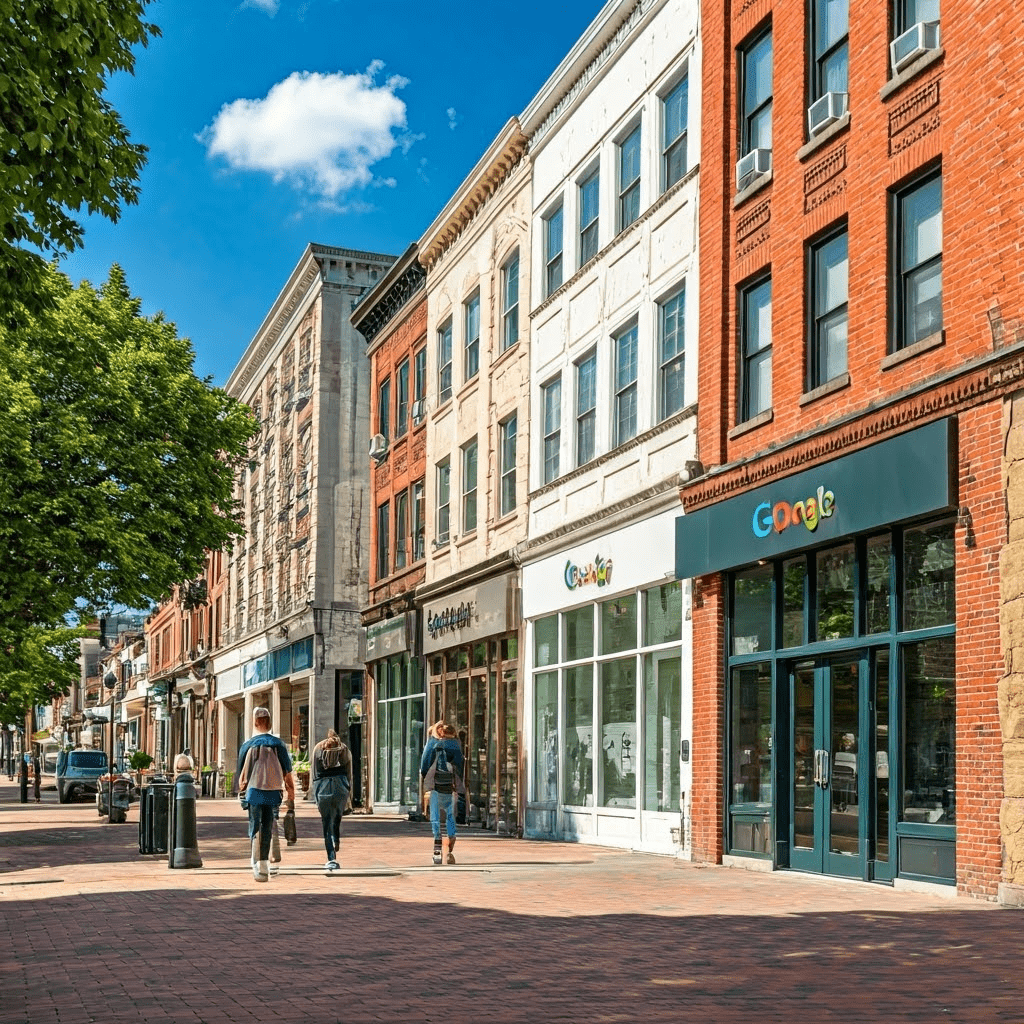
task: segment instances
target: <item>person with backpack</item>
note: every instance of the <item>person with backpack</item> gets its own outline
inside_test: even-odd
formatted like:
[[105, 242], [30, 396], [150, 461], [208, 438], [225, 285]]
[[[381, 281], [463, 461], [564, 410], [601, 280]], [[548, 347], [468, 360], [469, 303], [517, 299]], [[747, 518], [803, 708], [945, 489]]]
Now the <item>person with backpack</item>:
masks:
[[420, 772], [425, 791], [430, 793], [430, 819], [433, 838], [433, 864], [442, 864], [442, 844], [440, 826], [440, 812], [443, 806], [446, 816], [446, 830], [448, 842], [447, 864], [455, 864], [453, 850], [456, 839], [456, 821], [455, 806], [456, 794], [461, 787], [464, 764], [462, 749], [455, 729], [442, 720], [434, 724], [428, 731], [428, 740], [421, 758]]
[[310, 759], [313, 794], [322, 820], [324, 841], [327, 855], [325, 871], [328, 875], [339, 869], [340, 841], [343, 814], [348, 806], [352, 787], [352, 757], [349, 749], [334, 729], [330, 729], [326, 738], [315, 746]]
[[252, 871], [256, 881], [267, 882], [270, 872], [269, 861], [275, 816], [282, 802], [282, 790], [287, 790], [286, 810], [294, 811], [295, 785], [290, 755], [283, 741], [270, 733], [271, 715], [266, 707], [257, 707], [253, 713], [254, 735], [244, 743], [239, 752], [237, 765], [239, 792], [242, 796], [243, 807], [248, 808]]

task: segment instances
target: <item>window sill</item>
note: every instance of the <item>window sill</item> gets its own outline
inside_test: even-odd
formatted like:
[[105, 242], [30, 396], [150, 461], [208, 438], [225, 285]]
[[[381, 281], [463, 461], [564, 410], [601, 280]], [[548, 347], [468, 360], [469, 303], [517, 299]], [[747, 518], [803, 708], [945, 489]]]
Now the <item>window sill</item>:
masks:
[[499, 517], [492, 525], [492, 531], [499, 529], [515, 521], [518, 517], [518, 508], [516, 508]]
[[461, 403], [479, 386], [480, 377], [479, 372], [471, 378], [463, 383], [456, 395], [457, 400]]
[[454, 538], [454, 542], [456, 547], [460, 548], [475, 540], [477, 536], [477, 529], [475, 526], [472, 530], [458, 537]]
[[512, 353], [517, 352], [520, 348], [520, 340], [518, 339], [497, 356], [491, 364], [489, 369], [492, 375], [495, 369], [508, 359], [512, 359]]
[[812, 403], [849, 386], [851, 382], [849, 372], [845, 372], [804, 394], [799, 400], [799, 405], [804, 406]]
[[928, 336], [913, 344], [888, 355], [882, 360], [881, 367], [883, 371], [893, 368], [926, 352], [944, 345], [945, 339], [945, 332], [941, 330]]
[[851, 118], [848, 112], [818, 135], [813, 137], [797, 151], [797, 159], [802, 162], [806, 160], [814, 153], [849, 128]]
[[773, 409], [767, 409], [748, 420], [738, 424], [728, 431], [727, 438], [730, 441], [773, 421]]
[[913, 64], [886, 83], [880, 91], [880, 100], [885, 101], [904, 86], [908, 82], [915, 78], [922, 72], [944, 58], [944, 48], [941, 46], [936, 49], [922, 56]]
[[766, 173], [759, 176], [742, 190], [735, 195], [733, 202], [733, 209], [736, 209], [751, 197], [772, 182], [773, 178], [773, 171], [771, 170]]

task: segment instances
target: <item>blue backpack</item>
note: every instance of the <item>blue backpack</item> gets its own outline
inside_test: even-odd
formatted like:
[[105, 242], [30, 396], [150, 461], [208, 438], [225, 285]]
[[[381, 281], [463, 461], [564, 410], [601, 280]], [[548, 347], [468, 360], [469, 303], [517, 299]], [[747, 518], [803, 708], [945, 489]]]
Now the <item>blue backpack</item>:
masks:
[[436, 792], [447, 793], [454, 792], [454, 773], [450, 765], [446, 749], [439, 745], [436, 752], [434, 769], [434, 788]]

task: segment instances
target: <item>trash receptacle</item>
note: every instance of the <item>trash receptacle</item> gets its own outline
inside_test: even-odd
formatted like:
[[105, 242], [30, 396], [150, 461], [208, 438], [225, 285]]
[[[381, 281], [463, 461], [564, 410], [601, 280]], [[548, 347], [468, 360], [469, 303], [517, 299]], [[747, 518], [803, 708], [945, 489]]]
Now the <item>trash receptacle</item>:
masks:
[[201, 773], [201, 797], [216, 798], [217, 779], [218, 773], [216, 769], [211, 770], [203, 770]]
[[171, 803], [174, 798], [174, 784], [166, 782], [153, 782], [143, 787], [140, 793], [139, 850], [140, 854], [167, 854], [169, 849], [169, 832]]

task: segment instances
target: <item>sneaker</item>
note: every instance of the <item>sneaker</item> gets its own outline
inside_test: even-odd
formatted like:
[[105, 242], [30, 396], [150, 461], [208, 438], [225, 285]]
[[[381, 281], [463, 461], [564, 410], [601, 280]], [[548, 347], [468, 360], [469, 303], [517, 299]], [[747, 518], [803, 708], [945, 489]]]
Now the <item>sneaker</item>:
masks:
[[440, 839], [434, 842], [432, 858], [434, 864], [439, 866], [442, 862], [442, 849]]
[[456, 862], [454, 855], [451, 851], [447, 855], [447, 865], [454, 865]]
[[258, 861], [252, 865], [253, 875], [255, 880], [261, 882], [267, 882], [269, 877], [269, 872], [267, 869], [267, 861]]
[[334, 860], [329, 860], [325, 865], [325, 872], [329, 874], [334, 871], [340, 870], [340, 865], [338, 861]]

